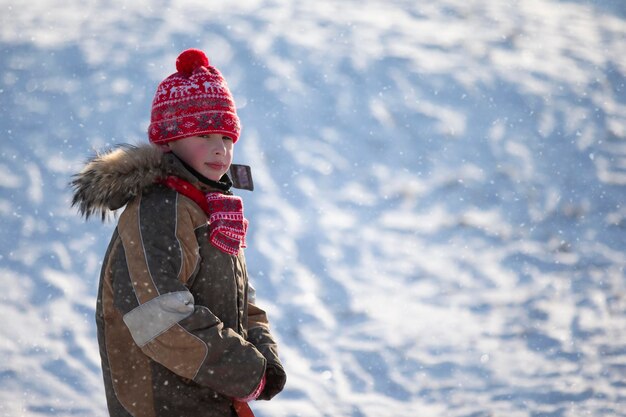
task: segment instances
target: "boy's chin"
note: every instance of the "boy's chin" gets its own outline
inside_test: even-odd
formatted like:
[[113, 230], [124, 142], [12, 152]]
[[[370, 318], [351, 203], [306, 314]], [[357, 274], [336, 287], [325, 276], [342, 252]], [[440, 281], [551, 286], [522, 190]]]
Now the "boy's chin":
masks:
[[221, 177], [222, 179], [223, 174], [217, 174], [214, 172], [204, 172], [200, 171], [201, 174], [206, 178], [213, 181], [220, 181]]

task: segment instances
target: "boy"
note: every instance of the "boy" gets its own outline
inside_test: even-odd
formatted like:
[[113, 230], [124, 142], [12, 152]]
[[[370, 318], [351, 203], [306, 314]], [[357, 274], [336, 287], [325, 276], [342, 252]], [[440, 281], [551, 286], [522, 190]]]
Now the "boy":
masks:
[[269, 400], [283, 389], [286, 379], [264, 311], [255, 305], [253, 288], [249, 287], [243, 250], [247, 225], [241, 200], [229, 191], [232, 183], [227, 174], [232, 161], [234, 145], [239, 137], [240, 127], [233, 98], [224, 79], [202, 51], [190, 48], [179, 55], [176, 64], [177, 72], [166, 78], [159, 86], [153, 101], [149, 137], [151, 144], [137, 147], [126, 146], [93, 158], [72, 182], [75, 192], [73, 201], [86, 218], [98, 213], [104, 219], [108, 211], [126, 206], [120, 217], [103, 261], [97, 304], [96, 319], [108, 408], [111, 416], [153, 416], [164, 417], [253, 415], [245, 402], [258, 398]]

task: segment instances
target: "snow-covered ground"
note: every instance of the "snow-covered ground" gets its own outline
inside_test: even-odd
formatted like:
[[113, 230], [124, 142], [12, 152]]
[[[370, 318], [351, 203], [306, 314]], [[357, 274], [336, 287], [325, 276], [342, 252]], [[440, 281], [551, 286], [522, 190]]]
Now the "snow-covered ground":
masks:
[[186, 47], [201, 47], [226, 77], [238, 103], [244, 128], [235, 161], [252, 165], [257, 191], [243, 194], [252, 230], [246, 256], [259, 299], [268, 309], [290, 379], [284, 392], [272, 402], [253, 404], [257, 416], [450, 417], [515, 416], [626, 416], [626, 4], [621, 0], [591, 2], [546, 0], [336, 1], [249, 0], [240, 2], [166, 1], [0, 0], [0, 230], [0, 416], [106, 416], [93, 316], [100, 262], [115, 223], [83, 222], [69, 205], [68, 181], [92, 152], [121, 142], [145, 142], [150, 103], [158, 82], [174, 71], [175, 56]]

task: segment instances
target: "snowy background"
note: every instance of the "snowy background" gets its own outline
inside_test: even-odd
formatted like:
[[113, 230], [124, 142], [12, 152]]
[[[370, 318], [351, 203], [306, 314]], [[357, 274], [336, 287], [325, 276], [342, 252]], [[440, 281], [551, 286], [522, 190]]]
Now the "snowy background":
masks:
[[175, 56], [188, 47], [202, 48], [225, 76], [235, 96], [244, 128], [234, 161], [252, 165], [257, 191], [242, 192], [251, 226], [247, 259], [260, 302], [269, 312], [289, 378], [285, 391], [273, 401], [253, 404], [257, 416], [349, 417], [626, 416], [626, 4], [623, 0], [571, 1], [544, 0], [340, 1], [251, 0], [242, 2], [170, 1], [0, 0], [0, 285], [0, 416], [105, 416], [106, 412], [93, 318], [100, 263], [115, 223], [84, 222], [70, 206], [69, 179], [92, 153], [116, 144], [145, 142], [150, 105], [157, 84], [174, 70]]

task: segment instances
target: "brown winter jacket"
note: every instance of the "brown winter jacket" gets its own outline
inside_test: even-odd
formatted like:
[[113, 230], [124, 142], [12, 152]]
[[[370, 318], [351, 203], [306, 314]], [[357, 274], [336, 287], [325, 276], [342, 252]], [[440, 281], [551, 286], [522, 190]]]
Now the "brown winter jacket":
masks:
[[265, 312], [256, 306], [249, 287], [245, 261], [242, 250], [235, 256], [222, 252], [209, 243], [207, 215], [192, 200], [155, 181], [168, 175], [176, 175], [205, 192], [210, 190], [187, 170], [176, 158], [151, 145], [124, 147], [94, 158], [73, 181], [75, 192], [74, 202], [85, 216], [99, 214], [104, 218], [107, 212], [126, 205], [118, 221], [103, 262], [97, 302], [96, 318], [105, 387], [110, 415], [151, 417], [234, 416], [231, 399], [246, 397], [257, 387], [267, 367], [284, 375]]

